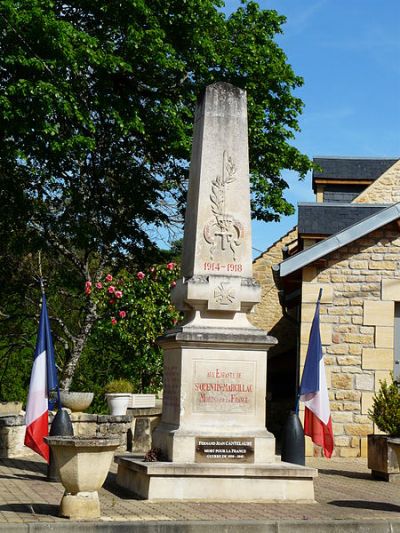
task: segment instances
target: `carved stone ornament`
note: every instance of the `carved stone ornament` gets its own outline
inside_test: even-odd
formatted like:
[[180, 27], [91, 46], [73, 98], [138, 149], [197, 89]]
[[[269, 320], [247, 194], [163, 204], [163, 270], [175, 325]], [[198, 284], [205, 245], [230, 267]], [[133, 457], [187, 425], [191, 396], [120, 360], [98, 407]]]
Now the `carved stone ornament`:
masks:
[[234, 302], [236, 298], [234, 288], [230, 287], [228, 282], [221, 282], [214, 291], [214, 297], [215, 301], [221, 305], [228, 305]]
[[223, 156], [222, 175], [218, 175], [212, 182], [212, 191], [210, 196], [211, 204], [211, 209], [215, 217], [208, 221], [205, 226], [203, 232], [206, 242], [210, 244], [210, 259], [213, 260], [216, 248], [223, 252], [230, 250], [233, 261], [236, 261], [236, 250], [241, 244], [243, 237], [243, 226], [233, 215], [226, 212], [226, 190], [228, 185], [236, 180], [236, 167], [231, 156], [230, 158], [224, 150]]

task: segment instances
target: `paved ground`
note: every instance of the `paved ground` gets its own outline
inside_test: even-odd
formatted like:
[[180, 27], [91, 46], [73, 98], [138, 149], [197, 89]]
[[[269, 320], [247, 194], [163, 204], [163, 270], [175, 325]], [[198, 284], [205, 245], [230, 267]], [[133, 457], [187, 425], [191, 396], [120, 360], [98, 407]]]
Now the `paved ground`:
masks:
[[[283, 504], [209, 502], [205, 503], [187, 502], [151, 502], [132, 499], [131, 495], [117, 487], [115, 483], [115, 465], [100, 493], [102, 515], [101, 522], [132, 522], [136, 523], [177, 521], [182, 522], [209, 522], [216, 524], [222, 521], [281, 522], [298, 520], [303, 522], [308, 520], [310, 527], [315, 522], [355, 520], [365, 524], [369, 520], [387, 521], [400, 520], [400, 482], [390, 483], [371, 479], [365, 460], [360, 459], [342, 460], [310, 459], [308, 464], [319, 469], [319, 476], [315, 482], [317, 504]], [[39, 459], [6, 459], [0, 460], [0, 529], [4, 531], [13, 530], [12, 524], [45, 523], [64, 523], [69, 521], [57, 516], [59, 503], [63, 493], [62, 484], [46, 481], [46, 464]]]

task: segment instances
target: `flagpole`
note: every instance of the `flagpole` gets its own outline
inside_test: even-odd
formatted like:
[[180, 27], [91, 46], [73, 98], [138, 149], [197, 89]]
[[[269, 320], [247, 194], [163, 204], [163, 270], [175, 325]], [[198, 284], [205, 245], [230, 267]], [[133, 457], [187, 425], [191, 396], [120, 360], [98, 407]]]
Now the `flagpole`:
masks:
[[334, 437], [330, 412], [328, 388], [327, 387], [324, 360], [320, 330], [320, 303], [322, 295], [322, 289], [321, 287], [316, 304], [314, 316], [311, 326], [309, 337], [309, 342], [302, 375], [299, 391], [299, 397], [300, 401], [304, 402], [304, 433], [311, 438], [314, 444], [322, 447], [325, 457], [330, 458], [332, 455], [334, 447]]
[[[295, 412], [297, 416], [299, 413], [300, 394], [300, 384], [297, 385], [298, 390], [297, 392], [296, 399]], [[316, 305], [319, 305], [322, 297], [323, 290], [324, 289], [320, 288], [317, 300]]]

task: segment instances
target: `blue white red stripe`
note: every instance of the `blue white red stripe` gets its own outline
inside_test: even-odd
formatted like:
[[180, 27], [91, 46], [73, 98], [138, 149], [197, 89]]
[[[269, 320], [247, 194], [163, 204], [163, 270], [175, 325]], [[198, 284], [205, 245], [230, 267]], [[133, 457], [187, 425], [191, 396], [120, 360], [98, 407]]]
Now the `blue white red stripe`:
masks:
[[330, 410], [324, 363], [320, 333], [319, 316], [320, 301], [322, 290], [321, 291], [316, 306], [315, 314], [311, 328], [309, 343], [300, 389], [300, 400], [304, 402], [305, 406], [304, 423], [304, 434], [310, 436], [314, 443], [322, 447], [326, 457], [330, 458], [332, 454], [334, 446], [334, 440]]
[[45, 295], [43, 294], [38, 336], [36, 346], [27, 402], [25, 420], [26, 428], [24, 444], [29, 447], [42, 456], [49, 462], [49, 447], [44, 441], [44, 437], [48, 435], [48, 423], [49, 391], [58, 388], [56, 368], [54, 358], [54, 351], [46, 303]]

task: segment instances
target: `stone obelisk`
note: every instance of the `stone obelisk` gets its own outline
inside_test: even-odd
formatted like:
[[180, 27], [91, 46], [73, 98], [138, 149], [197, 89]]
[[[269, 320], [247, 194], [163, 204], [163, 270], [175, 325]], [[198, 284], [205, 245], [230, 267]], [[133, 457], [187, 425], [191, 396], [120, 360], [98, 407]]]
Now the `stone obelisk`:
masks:
[[[260, 290], [252, 277], [252, 262], [249, 171], [247, 133], [247, 105], [245, 92], [227, 83], [218, 83], [208, 87], [196, 110], [184, 236], [182, 270], [183, 276], [172, 293], [172, 299], [176, 306], [185, 312], [184, 325], [168, 333], [162, 341], [165, 357], [164, 400], [162, 422], [155, 435], [155, 442], [172, 461], [185, 461], [204, 460], [199, 451], [199, 441], [214, 435], [225, 442], [245, 438], [254, 462], [274, 461], [275, 439], [265, 428], [266, 350], [277, 341], [251, 325], [246, 315], [260, 298]], [[180, 376], [179, 384], [173, 376]]]
[[246, 92], [226, 83], [217, 83], [208, 87], [196, 110], [183, 250], [182, 277], [172, 293], [172, 300], [185, 316], [183, 323], [160, 339], [164, 352], [164, 386], [162, 420], [153, 435], [153, 446], [159, 448], [166, 462], [140, 463], [131, 459], [119, 459], [117, 482], [146, 498], [238, 499], [313, 500], [313, 469], [280, 463], [275, 454], [275, 439], [265, 426], [265, 407], [267, 364], [267, 350], [277, 341], [249, 323], [246, 315], [260, 299], [260, 289], [252, 277], [251, 229]]

